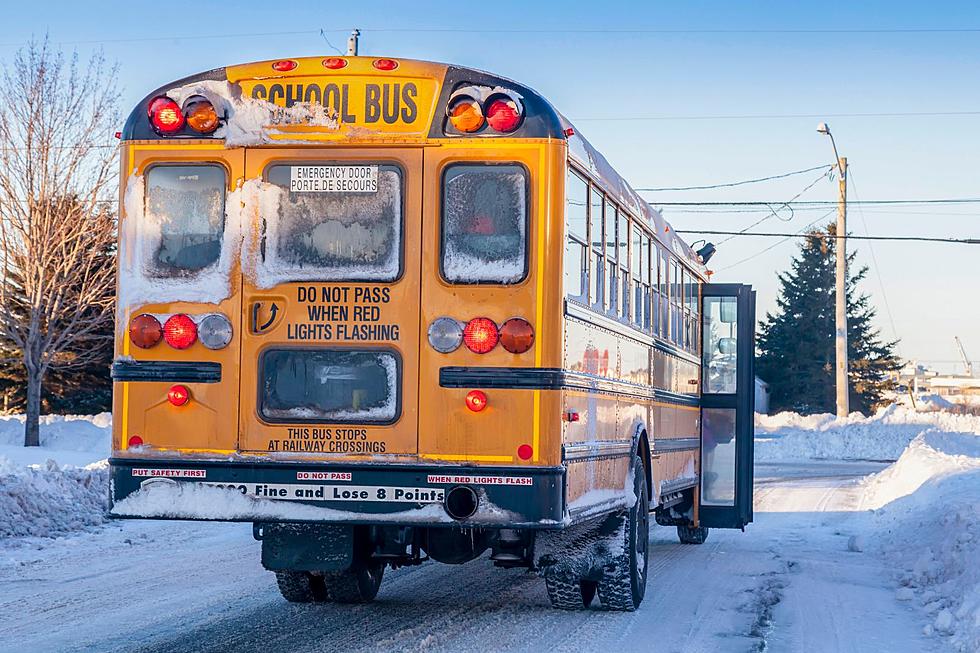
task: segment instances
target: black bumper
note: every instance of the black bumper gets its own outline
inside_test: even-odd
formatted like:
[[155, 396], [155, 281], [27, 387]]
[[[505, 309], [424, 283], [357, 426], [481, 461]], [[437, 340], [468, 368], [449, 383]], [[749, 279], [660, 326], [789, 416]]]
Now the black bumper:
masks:
[[[258, 462], [112, 458], [109, 462], [111, 483], [110, 517], [262, 522], [319, 522], [358, 524], [556, 529], [564, 526], [564, 468], [522, 468], [396, 464], [309, 464], [289, 462]], [[480, 499], [475, 515], [462, 521], [451, 518], [444, 508], [445, 493], [460, 485], [472, 488]]]

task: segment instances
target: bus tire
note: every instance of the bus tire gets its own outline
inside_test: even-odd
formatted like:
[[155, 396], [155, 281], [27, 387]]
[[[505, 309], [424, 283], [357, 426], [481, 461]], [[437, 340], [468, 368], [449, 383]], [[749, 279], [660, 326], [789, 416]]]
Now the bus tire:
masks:
[[322, 602], [329, 600], [323, 577], [305, 571], [277, 570], [275, 574], [278, 588], [281, 594], [288, 602], [297, 603]]
[[[647, 579], [649, 539], [649, 501], [643, 464], [638, 456], [633, 460], [634, 492], [636, 499], [634, 505], [620, 514], [623, 524], [621, 530], [623, 539], [620, 553], [606, 569], [596, 588], [601, 602], [608, 610], [625, 611], [633, 611], [638, 608], [644, 596]], [[617, 529], [618, 536], [621, 529]]]
[[374, 600], [379, 590], [384, 575], [384, 563], [370, 561], [365, 564], [360, 564], [342, 572], [336, 572], [328, 574], [324, 577], [327, 594], [331, 600], [340, 603], [368, 603]]
[[587, 608], [591, 605], [595, 597], [597, 589], [597, 582], [588, 580], [574, 580], [562, 574], [550, 574], [545, 577], [545, 582], [550, 603], [554, 608], [564, 610], [579, 610]]
[[704, 543], [708, 535], [709, 527], [700, 526], [696, 527], [685, 525], [677, 525], [677, 532], [680, 542], [684, 544], [695, 544], [699, 545]]

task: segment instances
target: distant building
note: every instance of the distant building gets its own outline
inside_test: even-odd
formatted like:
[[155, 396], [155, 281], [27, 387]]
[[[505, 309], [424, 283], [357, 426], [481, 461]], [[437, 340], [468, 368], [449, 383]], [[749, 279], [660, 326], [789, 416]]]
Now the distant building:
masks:
[[980, 378], [961, 375], [937, 375], [926, 380], [924, 389], [920, 385], [920, 390], [925, 389], [936, 394], [946, 397], [980, 397]]
[[755, 398], [754, 411], [757, 413], [768, 414], [769, 410], [769, 397], [770, 395], [769, 384], [756, 376], [755, 379]]

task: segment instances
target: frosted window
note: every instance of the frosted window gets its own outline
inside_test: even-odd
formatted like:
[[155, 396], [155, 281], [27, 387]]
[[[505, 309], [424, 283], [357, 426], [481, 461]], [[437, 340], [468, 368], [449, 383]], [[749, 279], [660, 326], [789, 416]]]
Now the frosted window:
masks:
[[150, 168], [146, 175], [146, 224], [142, 225], [148, 236], [143, 243], [148, 249], [148, 273], [158, 277], [184, 277], [215, 264], [220, 257], [225, 215], [226, 175], [224, 168], [214, 165], [182, 166], [163, 165]]
[[[390, 165], [378, 165], [376, 190], [365, 192], [310, 192], [290, 190], [291, 165], [277, 165], [269, 169], [268, 181], [281, 189], [277, 216], [262, 215], [267, 222], [264, 265], [280, 277], [296, 280], [394, 281], [401, 273], [402, 177], [400, 169]], [[372, 165], [358, 162], [358, 166]]]
[[514, 165], [459, 164], [449, 167], [444, 175], [442, 241], [442, 265], [444, 277], [450, 282], [467, 283], [517, 283], [527, 276], [526, 238], [527, 230], [527, 176], [524, 168]]

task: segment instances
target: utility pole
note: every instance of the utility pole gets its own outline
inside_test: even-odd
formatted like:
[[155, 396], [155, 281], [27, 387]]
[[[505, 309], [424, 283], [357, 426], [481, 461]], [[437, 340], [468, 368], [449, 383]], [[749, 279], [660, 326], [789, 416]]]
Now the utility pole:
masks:
[[820, 123], [817, 131], [830, 137], [833, 146], [839, 174], [839, 200], [835, 244], [836, 267], [835, 280], [835, 339], [836, 361], [835, 367], [836, 411], [838, 417], [847, 417], [849, 413], [849, 393], [847, 331], [847, 299], [846, 295], [847, 281], [846, 218], [846, 199], [847, 159], [838, 155], [835, 141], [827, 123]]
[[354, 29], [351, 33], [348, 39], [347, 50], [347, 56], [358, 56], [358, 38], [360, 33], [358, 29]]
[[835, 339], [836, 349], [836, 400], [838, 417], [849, 416], [848, 344], [847, 323], [847, 301], [846, 292], [847, 280], [846, 219], [846, 185], [847, 163], [846, 157], [838, 157], [839, 177], [839, 201], [836, 231], [836, 287], [835, 298], [836, 302], [835, 319], [836, 335]]

